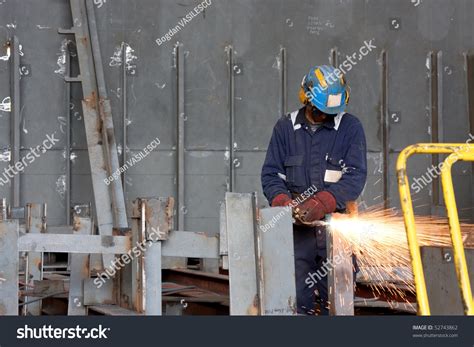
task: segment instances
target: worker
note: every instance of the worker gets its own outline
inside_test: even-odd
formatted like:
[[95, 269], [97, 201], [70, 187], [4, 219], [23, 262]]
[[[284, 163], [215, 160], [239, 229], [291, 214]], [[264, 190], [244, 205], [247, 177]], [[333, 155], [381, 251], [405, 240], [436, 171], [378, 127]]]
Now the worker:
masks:
[[[299, 94], [300, 100], [304, 106], [298, 110], [283, 116], [276, 122], [268, 148], [261, 175], [263, 191], [271, 206], [292, 206], [294, 221], [293, 227], [297, 300], [297, 313], [302, 314], [315, 314], [319, 308], [319, 314], [328, 314], [328, 298], [327, 275], [315, 283], [308, 280], [311, 275], [319, 271], [324, 274], [331, 269], [322, 269], [327, 266], [326, 237], [326, 229], [318, 221], [324, 219], [325, 215], [335, 212], [345, 212], [346, 202], [355, 201], [363, 190], [367, 176], [366, 141], [363, 126], [356, 116], [344, 112], [349, 100], [350, 90], [341, 71], [331, 66], [324, 65], [313, 67], [303, 79]], [[309, 189], [317, 191], [308, 198], [307, 193]]]

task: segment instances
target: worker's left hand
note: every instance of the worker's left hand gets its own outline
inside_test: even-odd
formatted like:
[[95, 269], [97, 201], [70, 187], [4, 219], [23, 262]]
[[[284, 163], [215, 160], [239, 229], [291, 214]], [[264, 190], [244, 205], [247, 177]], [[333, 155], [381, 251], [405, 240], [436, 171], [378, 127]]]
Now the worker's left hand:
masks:
[[323, 219], [326, 214], [334, 212], [336, 208], [336, 201], [333, 195], [327, 191], [323, 191], [318, 193], [314, 196], [306, 200], [294, 209], [294, 216], [295, 220], [300, 222], [303, 224], [310, 225], [315, 222]]

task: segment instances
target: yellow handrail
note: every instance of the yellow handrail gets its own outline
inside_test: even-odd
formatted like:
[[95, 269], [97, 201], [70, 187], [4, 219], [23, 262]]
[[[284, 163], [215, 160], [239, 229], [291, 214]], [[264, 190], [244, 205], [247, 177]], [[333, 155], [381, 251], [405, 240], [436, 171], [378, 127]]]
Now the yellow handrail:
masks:
[[465, 255], [456, 203], [452, 179], [451, 170], [453, 164], [459, 160], [470, 161], [474, 161], [474, 146], [471, 152], [464, 152], [454, 153], [448, 156], [444, 162], [444, 164], [441, 169], [441, 175], [443, 191], [449, 224], [451, 237], [453, 245], [454, 262], [464, 308], [466, 315], [474, 315], [474, 308], [470, 282]]
[[[406, 168], [407, 161], [410, 156], [416, 153], [429, 154], [451, 154], [442, 165], [442, 177], [443, 189], [449, 220], [451, 237], [453, 241], [453, 249], [454, 253], [456, 270], [461, 291], [466, 314], [472, 314], [472, 297], [469, 280], [467, 276], [467, 268], [462, 241], [452, 185], [451, 171], [450, 170], [453, 163], [457, 160], [470, 160], [474, 154], [474, 145], [460, 143], [429, 144], [417, 144], [406, 147], [400, 154], [397, 161], [397, 172], [400, 200], [404, 218], [408, 242], [412, 263], [419, 315], [430, 315], [430, 311], [420, 252], [416, 234], [415, 220]], [[451, 164], [445, 164], [450, 157]], [[448, 180], [451, 185], [447, 185]]]

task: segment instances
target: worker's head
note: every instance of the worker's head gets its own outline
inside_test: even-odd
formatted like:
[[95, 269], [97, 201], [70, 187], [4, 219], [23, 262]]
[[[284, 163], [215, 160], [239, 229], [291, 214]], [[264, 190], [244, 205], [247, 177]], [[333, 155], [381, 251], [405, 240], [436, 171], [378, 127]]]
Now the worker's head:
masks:
[[340, 70], [331, 66], [325, 65], [313, 67], [306, 76], [304, 76], [299, 93], [300, 101], [308, 107], [312, 109], [314, 114], [320, 113], [328, 115], [335, 115], [344, 111], [349, 101], [350, 89], [346, 84], [344, 76]]

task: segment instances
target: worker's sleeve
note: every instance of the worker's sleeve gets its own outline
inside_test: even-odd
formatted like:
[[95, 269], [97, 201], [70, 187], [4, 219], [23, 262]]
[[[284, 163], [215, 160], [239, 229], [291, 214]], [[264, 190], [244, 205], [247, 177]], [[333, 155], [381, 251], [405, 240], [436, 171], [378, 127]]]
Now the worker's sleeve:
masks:
[[367, 148], [365, 134], [361, 123], [359, 121], [351, 127], [351, 133], [348, 139], [349, 147], [343, 159], [344, 163], [343, 174], [340, 180], [336, 183], [331, 184], [326, 190], [332, 193], [336, 199], [337, 205], [337, 210], [345, 210], [345, 203], [349, 201], [355, 201], [361, 193], [365, 185], [367, 176]]
[[274, 127], [272, 136], [268, 147], [264, 164], [262, 168], [261, 177], [261, 181], [264, 195], [271, 205], [273, 199], [279, 194], [284, 193], [288, 195], [291, 198], [284, 180], [285, 174], [284, 162], [285, 158], [285, 144], [282, 126], [282, 119]]

